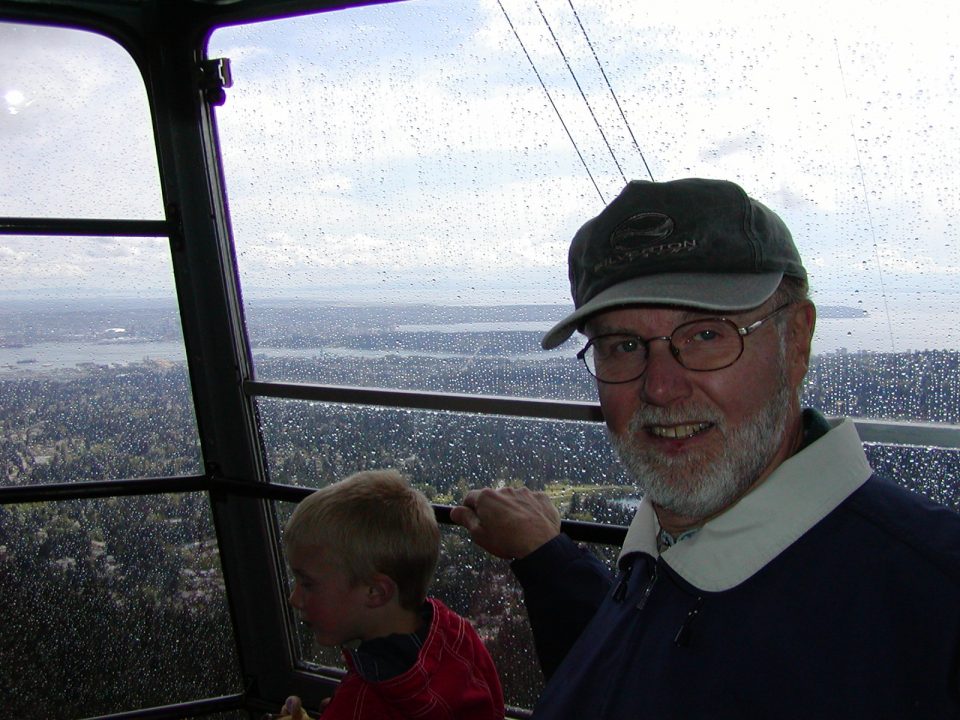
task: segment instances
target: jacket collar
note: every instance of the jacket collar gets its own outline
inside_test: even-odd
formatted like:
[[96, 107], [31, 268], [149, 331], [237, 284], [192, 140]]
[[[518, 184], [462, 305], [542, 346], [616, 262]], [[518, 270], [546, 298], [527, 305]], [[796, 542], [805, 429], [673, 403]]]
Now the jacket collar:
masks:
[[[693, 536], [666, 549], [661, 559], [690, 584], [704, 591], [715, 592], [731, 589], [753, 576], [834, 509], [866, 481], [872, 474], [853, 421], [849, 419], [831, 421], [831, 429], [815, 442], [786, 460], [762, 483], [725, 512], [709, 521]], [[652, 504], [645, 498], [640, 504], [626, 536], [619, 560], [636, 551], [658, 558], [656, 536], [660, 529]]]

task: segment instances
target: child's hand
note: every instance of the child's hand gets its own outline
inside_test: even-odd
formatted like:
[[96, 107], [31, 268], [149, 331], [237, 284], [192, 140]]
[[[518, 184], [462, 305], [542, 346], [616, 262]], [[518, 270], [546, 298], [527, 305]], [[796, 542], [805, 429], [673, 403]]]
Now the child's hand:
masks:
[[264, 720], [313, 720], [303, 708], [302, 703], [300, 698], [296, 696], [290, 696], [286, 700], [280, 714], [269, 714], [264, 717]]

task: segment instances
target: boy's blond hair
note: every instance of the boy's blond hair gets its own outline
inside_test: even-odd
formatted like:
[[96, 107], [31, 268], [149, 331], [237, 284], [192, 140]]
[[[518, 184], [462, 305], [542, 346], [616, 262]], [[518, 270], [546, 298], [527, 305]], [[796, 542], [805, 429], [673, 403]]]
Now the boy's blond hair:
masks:
[[438, 562], [440, 533], [432, 506], [424, 494], [413, 488], [404, 476], [393, 470], [372, 470], [359, 472], [313, 493], [300, 502], [286, 524], [283, 541], [286, 548], [321, 547], [326, 555], [344, 568], [352, 585], [369, 581], [377, 572], [386, 575], [396, 583], [401, 607], [414, 611], [422, 605]]

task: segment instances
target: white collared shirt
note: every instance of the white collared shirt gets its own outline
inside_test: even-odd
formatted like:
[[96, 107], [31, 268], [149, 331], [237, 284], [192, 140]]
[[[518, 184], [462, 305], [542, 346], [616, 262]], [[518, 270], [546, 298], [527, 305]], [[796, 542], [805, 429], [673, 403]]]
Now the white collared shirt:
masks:
[[[663, 561], [693, 586], [708, 592], [728, 590], [749, 579], [833, 510], [873, 475], [853, 421], [848, 419], [830, 421], [831, 430], [777, 467], [769, 477], [730, 508], [704, 524], [697, 533], [665, 549], [662, 554]], [[630, 526], [619, 557], [638, 551], [658, 558], [657, 536], [661, 529], [652, 504], [644, 497]]]

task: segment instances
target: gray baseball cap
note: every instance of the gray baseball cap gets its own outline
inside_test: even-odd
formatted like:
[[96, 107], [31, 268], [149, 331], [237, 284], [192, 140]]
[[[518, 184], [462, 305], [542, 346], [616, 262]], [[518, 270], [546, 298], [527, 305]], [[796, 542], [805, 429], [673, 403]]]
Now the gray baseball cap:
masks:
[[788, 228], [773, 211], [747, 195], [741, 187], [729, 181], [691, 178], [665, 182], [631, 181], [598, 216], [586, 222], [574, 236], [569, 251], [569, 275], [575, 310], [547, 332], [540, 343], [544, 349], [555, 348], [571, 336], [591, 315], [615, 307], [638, 304], [674, 305], [714, 311], [744, 310], [760, 305], [775, 292], [785, 274], [805, 280], [807, 275]]

